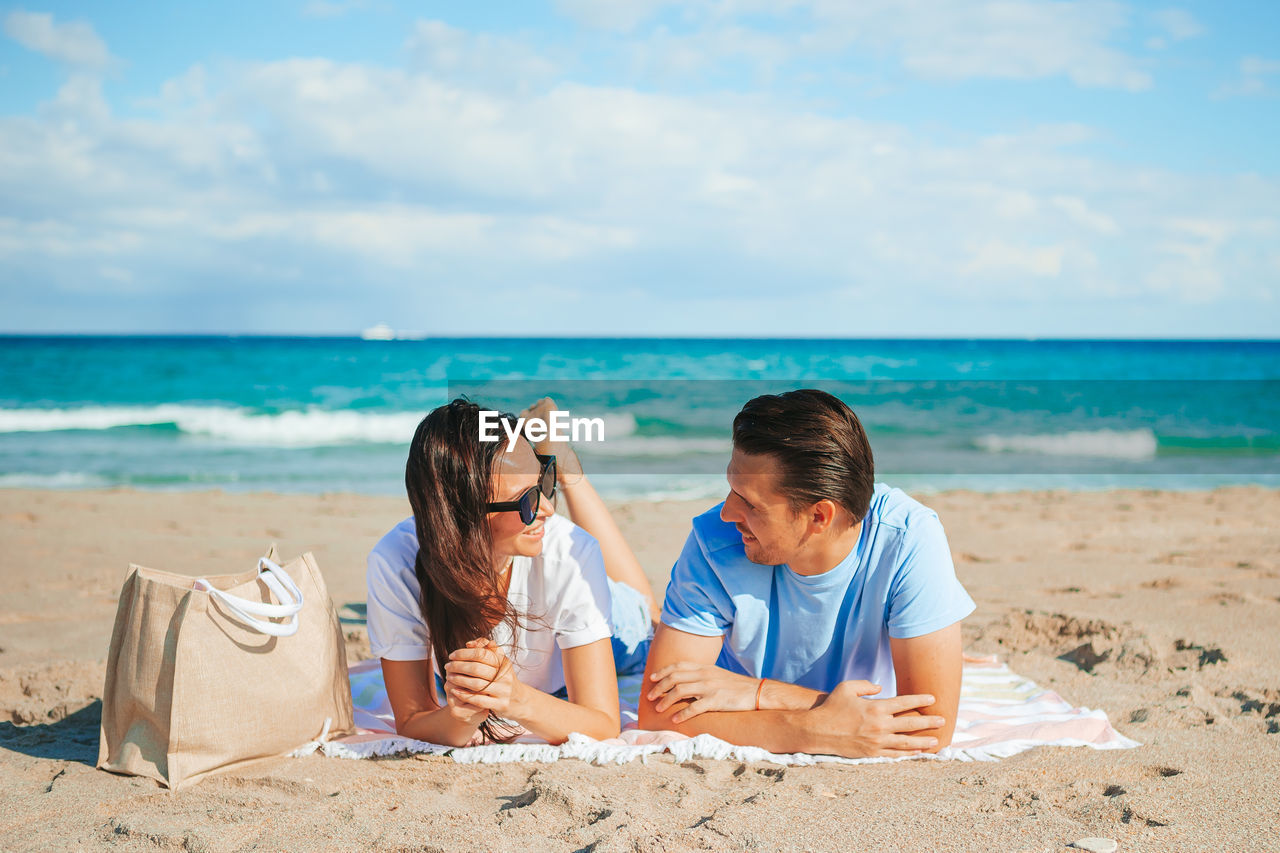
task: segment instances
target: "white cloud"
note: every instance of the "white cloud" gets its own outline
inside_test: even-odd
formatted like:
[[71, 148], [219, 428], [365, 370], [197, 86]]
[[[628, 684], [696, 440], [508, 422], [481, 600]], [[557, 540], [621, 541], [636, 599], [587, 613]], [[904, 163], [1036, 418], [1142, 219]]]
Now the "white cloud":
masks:
[[1267, 95], [1272, 93], [1268, 78], [1273, 75], [1280, 74], [1280, 61], [1257, 56], [1245, 56], [1238, 62], [1239, 76], [1235, 81], [1225, 84], [1214, 93], [1218, 97], [1251, 96]]
[[[1112, 0], [874, 0], [707, 0], [678, 4], [655, 0], [561, 0], [558, 7], [579, 22], [604, 29], [631, 33], [669, 6], [680, 9], [685, 27], [675, 34], [660, 24], [628, 48], [642, 56], [645, 69], [696, 74], [714, 60], [732, 57], [752, 60], [766, 76], [786, 61], [833, 55], [891, 57], [919, 77], [947, 80], [982, 78], [1029, 80], [1064, 76], [1080, 86], [1138, 91], [1150, 88], [1154, 81], [1145, 63], [1114, 45], [1131, 29], [1133, 14], [1128, 6]], [[1169, 39], [1189, 38], [1199, 26], [1187, 12], [1166, 9], [1152, 17]], [[783, 27], [748, 30], [738, 22], [744, 15], [787, 22]]]
[[1243, 58], [1240, 62], [1240, 72], [1247, 76], [1257, 76], [1280, 73], [1280, 60], [1274, 60], [1253, 56]]
[[594, 28], [624, 32], [630, 31], [666, 6], [678, 5], [676, 0], [556, 0], [556, 8], [562, 13], [581, 23]]
[[1239, 232], [1240, 226], [1233, 221], [1198, 217], [1172, 217], [1162, 222], [1166, 240], [1156, 245], [1158, 256], [1164, 256], [1152, 267], [1147, 280], [1154, 291], [1171, 293], [1185, 303], [1194, 304], [1210, 303], [1221, 295], [1226, 283], [1219, 259], [1222, 251], [1232, 236]]
[[1217, 269], [1205, 264], [1190, 264], [1180, 261], [1160, 263], [1148, 273], [1147, 280], [1150, 287], [1155, 292], [1172, 294], [1181, 302], [1195, 305], [1213, 302], [1221, 294], [1224, 284], [1223, 276]]
[[1128, 7], [1105, 0], [1062, 2], [1058, 0], [920, 0], [905, 4], [891, 0], [868, 0], [851, 4], [838, 0], [813, 0], [813, 13], [827, 31], [873, 49], [890, 49], [900, 52], [904, 66], [924, 77], [943, 79], [987, 78], [1030, 79], [1065, 76], [1081, 86], [1139, 90], [1151, 87], [1150, 73], [1135, 59], [1108, 45], [1130, 25]]
[[966, 276], [977, 276], [993, 273], [998, 276], [1017, 275], [1054, 278], [1061, 275], [1066, 248], [1060, 245], [1050, 246], [1017, 246], [998, 240], [992, 240], [970, 250], [970, 258], [960, 270]]
[[340, 17], [352, 12], [369, 8], [374, 4], [369, 0], [310, 0], [303, 8], [303, 15], [307, 17], [320, 18], [329, 18]]
[[1181, 9], [1170, 8], [1154, 12], [1151, 17], [1154, 24], [1162, 30], [1168, 40], [1174, 42], [1182, 41], [1197, 37], [1204, 33], [1204, 28], [1189, 11]]
[[557, 70], [557, 65], [540, 55], [523, 42], [516, 39], [481, 33], [475, 34], [436, 20], [423, 20], [415, 23], [406, 44], [415, 69], [432, 73], [443, 78], [463, 80], [470, 86], [497, 83], [523, 90], [549, 81]]
[[56, 22], [51, 14], [15, 10], [5, 18], [4, 30], [9, 37], [31, 50], [68, 65], [98, 69], [105, 68], [114, 61], [105, 43], [87, 21], [77, 20], [66, 22]]
[[1053, 197], [1050, 201], [1057, 209], [1061, 211], [1073, 222], [1101, 234], [1110, 235], [1118, 233], [1119, 228], [1114, 219], [1107, 215], [1093, 210], [1085, 200], [1074, 196], [1059, 195]]
[[[779, 98], [676, 95], [576, 83], [554, 75], [530, 89], [517, 84], [544, 59], [530, 49], [427, 22], [413, 29], [406, 69], [299, 58], [241, 65], [214, 73], [198, 66], [157, 88], [146, 120], [112, 113], [96, 80], [76, 75], [32, 117], [0, 117], [0, 195], [9, 203], [0, 225], [0, 273], [57, 289], [201, 294], [226, 301], [225, 289], [239, 281], [249, 305], [263, 292], [306, 299], [311, 313], [361, 287], [379, 305], [437, 298], [442, 317], [488, 317], [494, 293], [518, 291], [523, 282], [545, 282], [567, 302], [608, 289], [641, 293], [679, 315], [697, 290], [702, 304], [764, 305], [776, 315], [782, 295], [802, 290], [816, 299], [861, 294], [892, 290], [904, 299], [961, 301], [986, 317], [1010, 299], [1058, 307], [1110, 298], [1149, 298], [1168, 305], [1239, 298], [1278, 278], [1273, 265], [1275, 179], [1189, 176], [1109, 164], [1081, 151], [1097, 132], [1080, 124], [1056, 124], [941, 143], [897, 123], [868, 121]], [[622, 308], [593, 318], [601, 332], [626, 331], [629, 314]]]
[[95, 227], [88, 229], [65, 222], [50, 220], [25, 221], [12, 217], [0, 218], [0, 257], [20, 255], [42, 255], [57, 259], [79, 256], [98, 258], [122, 255], [137, 251], [145, 245], [145, 236], [134, 231]]
[[820, 50], [811, 36], [783, 37], [730, 24], [687, 33], [677, 33], [660, 26], [642, 39], [631, 42], [625, 50], [631, 59], [629, 71], [642, 77], [661, 80], [678, 80], [699, 77], [722, 68], [727, 62], [743, 61], [753, 71], [758, 81], [769, 82], [777, 70], [793, 59], [802, 56], [811, 45]]
[[628, 247], [635, 238], [624, 229], [603, 227], [549, 216], [517, 217], [472, 213], [452, 213], [401, 204], [347, 205], [325, 210], [280, 210], [247, 214], [225, 222], [194, 223], [210, 237], [228, 244], [267, 239], [291, 243], [301, 252], [319, 246], [357, 256], [364, 262], [409, 270], [430, 257], [480, 255], [500, 245], [513, 254], [534, 261], [564, 261], [601, 251]]

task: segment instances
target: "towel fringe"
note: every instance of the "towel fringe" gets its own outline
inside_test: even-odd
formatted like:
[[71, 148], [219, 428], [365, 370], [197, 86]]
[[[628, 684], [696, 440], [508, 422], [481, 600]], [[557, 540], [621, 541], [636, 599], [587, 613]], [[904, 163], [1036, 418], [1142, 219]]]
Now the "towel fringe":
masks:
[[[642, 732], [630, 727], [617, 738], [601, 741], [573, 732], [564, 744], [516, 743], [453, 747], [406, 738], [381, 729], [387, 710], [377, 710], [378, 701], [385, 702], [385, 688], [379, 696], [380, 670], [351, 667], [358, 723], [363, 732], [353, 738], [328, 741], [329, 720], [319, 738], [291, 753], [300, 757], [317, 752], [332, 758], [363, 759], [401, 754], [426, 754], [446, 756], [462, 764], [488, 764], [514, 762], [551, 763], [567, 757], [598, 765], [624, 764], [637, 759], [646, 764], [651, 756], [668, 752], [678, 763], [694, 759], [716, 759], [803, 766], [828, 763], [867, 764], [912, 760], [997, 761], [1039, 746], [1085, 746], [1102, 750], [1133, 748], [1142, 745], [1113, 729], [1104, 711], [1069, 706], [1061, 697], [1010, 671], [1006, 664], [974, 665], [971, 661], [965, 665], [960, 718], [952, 745], [934, 754], [900, 757], [849, 758], [801, 753], [776, 754], [759, 747], [734, 745], [705, 733], [691, 738], [672, 732]], [[1099, 733], [1094, 741], [1048, 732], [1044, 728], [1086, 720], [1092, 720]], [[1002, 732], [1008, 729], [1008, 739], [992, 741], [990, 731]], [[625, 715], [624, 719], [635, 721], [634, 707]], [[986, 734], [970, 735], [970, 731], [981, 728]], [[964, 741], [986, 741], [966, 747]]]

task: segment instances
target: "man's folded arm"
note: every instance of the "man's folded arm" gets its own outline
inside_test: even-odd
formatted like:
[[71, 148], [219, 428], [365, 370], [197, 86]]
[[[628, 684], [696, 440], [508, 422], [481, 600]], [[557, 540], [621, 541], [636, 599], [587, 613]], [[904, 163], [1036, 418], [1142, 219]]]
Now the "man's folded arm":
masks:
[[950, 744], [955, 726], [961, 687], [963, 660], [960, 621], [974, 610], [974, 604], [957, 579], [946, 534], [936, 514], [931, 512], [912, 518], [910, 523], [911, 539], [894, 580], [890, 602], [890, 614], [887, 625], [898, 693], [928, 693], [936, 696], [937, 702], [921, 712], [937, 714], [947, 721], [934, 732], [942, 748]]
[[[659, 623], [651, 645], [639, 705], [639, 721], [641, 728], [652, 730], [674, 730], [690, 736], [707, 733], [739, 745], [756, 745], [775, 752], [809, 751], [811, 745], [793, 711], [783, 710], [741, 712], [707, 712], [681, 723], [672, 722], [672, 716], [689, 705], [689, 701], [678, 701], [662, 713], [655, 709], [656, 702], [646, 698], [651, 684], [650, 674], [676, 662], [689, 662], [714, 666], [723, 645], [723, 637], [692, 634]], [[811, 699], [808, 708], [817, 699]]]
[[859, 697], [875, 692], [866, 682], [843, 682], [828, 695], [792, 685], [779, 686], [777, 693], [798, 707], [794, 709], [703, 713], [681, 723], [673, 722], [672, 717], [690, 703], [682, 700], [659, 712], [648, 696], [650, 674], [679, 661], [710, 665], [718, 658], [724, 639], [719, 636], [706, 637], [684, 632], [663, 624], [658, 626], [650, 651], [639, 707], [640, 727], [650, 730], [674, 730], [690, 736], [707, 733], [733, 744], [758, 746], [776, 753], [800, 752], [843, 755], [848, 757], [905, 755], [934, 746], [934, 738], [915, 735], [917, 730], [943, 723], [935, 717], [894, 717], [906, 709], [931, 704], [934, 697], [902, 697], [886, 700], [866, 700]]
[[897, 684], [897, 694], [930, 694], [937, 700], [931, 705], [909, 713], [933, 714], [945, 720], [945, 724], [937, 728], [925, 730], [918, 734], [936, 736], [940, 745], [927, 751], [933, 752], [950, 745], [954, 731], [961, 689], [963, 659], [960, 622], [921, 636], [903, 639], [889, 638]]

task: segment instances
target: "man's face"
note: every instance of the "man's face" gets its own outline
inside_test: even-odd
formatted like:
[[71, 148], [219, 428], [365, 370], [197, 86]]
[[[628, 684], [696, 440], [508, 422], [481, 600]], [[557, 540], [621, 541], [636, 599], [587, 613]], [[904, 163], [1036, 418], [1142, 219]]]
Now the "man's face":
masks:
[[772, 456], [746, 454], [734, 448], [726, 473], [730, 491], [721, 510], [721, 520], [734, 524], [742, 534], [746, 558], [755, 563], [765, 565], [776, 565], [790, 562], [808, 538], [808, 525], [804, 516], [792, 512], [787, 501], [776, 489], [779, 477], [778, 464]]

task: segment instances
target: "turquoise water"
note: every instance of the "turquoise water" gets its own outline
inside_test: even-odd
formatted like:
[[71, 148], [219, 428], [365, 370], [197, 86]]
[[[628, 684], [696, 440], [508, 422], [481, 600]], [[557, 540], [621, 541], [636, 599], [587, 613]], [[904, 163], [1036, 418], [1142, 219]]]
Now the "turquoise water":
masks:
[[579, 448], [602, 491], [617, 496], [712, 496], [721, 493], [731, 417], [749, 396], [797, 387], [822, 387], [849, 401], [868, 429], [881, 478], [919, 490], [954, 487], [990, 490], [1051, 487], [1081, 489], [1121, 486], [1200, 488], [1226, 483], [1280, 484], [1280, 342], [927, 341], [610, 339], [438, 339], [419, 341], [367, 341], [351, 338], [124, 337], [0, 338], [0, 487], [106, 487], [400, 493], [406, 444], [423, 413], [461, 391], [493, 408], [515, 409], [547, 393], [576, 416], [603, 417], [606, 441]]

